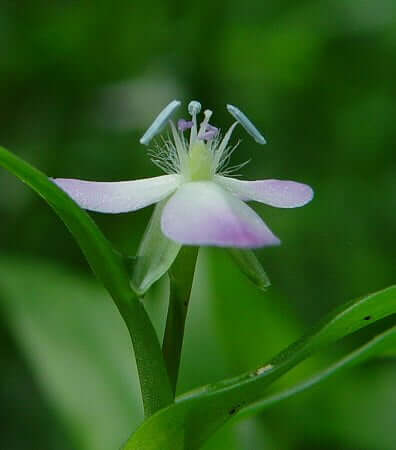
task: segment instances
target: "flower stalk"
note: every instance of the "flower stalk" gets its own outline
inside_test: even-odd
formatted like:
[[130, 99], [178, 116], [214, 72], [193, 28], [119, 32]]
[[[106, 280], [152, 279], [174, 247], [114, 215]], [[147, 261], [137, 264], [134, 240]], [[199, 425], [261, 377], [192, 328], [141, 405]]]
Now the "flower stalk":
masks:
[[190, 299], [198, 252], [198, 247], [183, 247], [169, 271], [170, 285], [169, 303], [167, 319], [162, 350], [173, 394], [175, 395], [176, 391], [180, 365], [186, 318]]

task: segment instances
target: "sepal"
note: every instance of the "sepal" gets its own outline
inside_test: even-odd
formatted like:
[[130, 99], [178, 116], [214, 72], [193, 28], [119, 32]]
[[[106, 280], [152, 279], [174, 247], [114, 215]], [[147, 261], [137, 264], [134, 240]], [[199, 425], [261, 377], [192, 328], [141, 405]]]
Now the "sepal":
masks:
[[270, 281], [260, 262], [255, 254], [252, 250], [246, 249], [230, 248], [227, 249], [229, 254], [235, 263], [239, 268], [243, 274], [261, 290], [264, 291], [271, 285]]
[[167, 198], [156, 205], [139, 247], [136, 258], [131, 260], [131, 283], [132, 287], [138, 295], [142, 295], [160, 278], [168, 271], [180, 251], [181, 245], [171, 240], [164, 235], [161, 230], [161, 220], [162, 212], [167, 200]]

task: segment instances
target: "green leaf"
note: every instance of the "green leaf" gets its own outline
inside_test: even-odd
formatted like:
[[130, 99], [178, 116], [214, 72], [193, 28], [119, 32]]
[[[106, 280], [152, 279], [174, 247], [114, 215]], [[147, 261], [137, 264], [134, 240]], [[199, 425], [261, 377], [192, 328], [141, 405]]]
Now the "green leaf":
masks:
[[[142, 448], [149, 450], [174, 450], [186, 448], [190, 450], [198, 449], [214, 432], [240, 410], [255, 402], [265, 395], [266, 388], [284, 374], [314, 353], [320, 351], [330, 344], [355, 331], [396, 312], [396, 287], [392, 286], [376, 293], [368, 295], [344, 305], [329, 315], [308, 334], [287, 348], [258, 369], [228, 380], [201, 388], [179, 397], [175, 404], [160, 411], [146, 421], [129, 440], [125, 448], [127, 450], [134, 450]], [[173, 443], [178, 442], [179, 447]]]
[[319, 372], [313, 376], [288, 388], [276, 393], [263, 398], [259, 401], [252, 404], [244, 408], [238, 413], [236, 418], [244, 418], [261, 412], [265, 409], [271, 406], [308, 389], [338, 373], [342, 370], [353, 366], [363, 362], [371, 358], [376, 357], [386, 356], [391, 353], [395, 354], [396, 348], [396, 327], [392, 328], [377, 336], [361, 347], [341, 359], [324, 370]]
[[160, 223], [162, 211], [167, 201], [167, 198], [156, 205], [153, 214], [147, 227], [143, 238], [139, 247], [136, 260], [133, 266], [132, 275], [132, 284], [136, 292], [142, 295], [158, 280], [167, 272], [177, 256], [181, 247], [181, 245], [167, 238], [162, 232]]
[[131, 431], [142, 422], [143, 411], [136, 366], [131, 357], [130, 338], [119, 314], [108, 295], [94, 280], [48, 262], [43, 262], [26, 258], [19, 259], [3, 255], [0, 259], [0, 310], [19, 348], [29, 364], [36, 382], [51, 408], [63, 423], [73, 443], [73, 448], [84, 450], [106, 450], [119, 448], [126, 440]]
[[259, 260], [253, 251], [244, 249], [230, 248], [228, 251], [233, 260], [245, 276], [254, 284], [261, 290], [265, 291], [271, 284], [271, 283]]
[[[207, 272], [210, 289], [206, 291], [205, 295], [210, 297], [210, 306], [213, 317], [220, 328], [219, 339], [231, 371], [235, 374], [240, 373], [248, 368], [255, 367], [278, 352], [302, 334], [304, 329], [292, 309], [291, 304], [275, 289], [270, 289], [265, 292], [259, 289], [246, 278], [223, 249], [210, 248], [200, 252]], [[226, 377], [227, 371], [223, 376], [214, 378], [218, 380]], [[211, 292], [216, 292], [216, 296], [211, 296]]]
[[63, 221], [74, 237], [84, 254], [93, 271], [101, 281], [109, 292], [116, 304], [128, 328], [133, 343], [141, 384], [143, 399], [146, 415], [150, 415], [172, 401], [172, 394], [159, 343], [154, 329], [143, 306], [130, 286], [129, 277], [124, 259], [115, 251], [110, 243], [104, 236], [89, 215], [83, 210], [64, 192], [59, 188], [44, 174], [10, 152], [0, 146], [0, 165], [15, 175], [33, 189], [50, 205]]

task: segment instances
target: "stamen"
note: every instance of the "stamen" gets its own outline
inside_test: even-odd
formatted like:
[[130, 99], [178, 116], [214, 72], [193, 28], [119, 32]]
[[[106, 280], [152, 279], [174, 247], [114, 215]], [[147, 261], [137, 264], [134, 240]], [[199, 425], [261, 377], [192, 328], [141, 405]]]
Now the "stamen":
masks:
[[197, 101], [191, 101], [188, 106], [188, 111], [191, 116], [193, 116], [199, 114], [201, 110], [201, 104]]
[[234, 146], [225, 148], [221, 155], [217, 155], [217, 151], [216, 154], [216, 161], [215, 159], [216, 167], [216, 171], [217, 173], [221, 173], [223, 174], [228, 171], [228, 170], [232, 155], [239, 145], [241, 143], [239, 142], [234, 145]]
[[219, 132], [219, 129], [209, 124], [208, 125], [205, 132], [203, 136], [203, 139], [207, 140], [211, 140], [216, 137]]
[[245, 129], [255, 140], [258, 144], [266, 144], [266, 141], [264, 137], [254, 125], [243, 112], [236, 107], [232, 105], [228, 104], [226, 107], [229, 112]]
[[227, 148], [230, 139], [233, 132], [235, 128], [238, 124], [240, 122], [234, 122], [224, 136], [220, 144], [216, 150], [215, 158], [215, 162], [216, 166], [220, 165], [220, 161], [222, 161], [224, 157], [223, 156], [223, 155]]
[[187, 121], [184, 119], [180, 119], [177, 124], [178, 128], [179, 131], [183, 132], [188, 129], [191, 129], [193, 125], [193, 121]]
[[161, 136], [161, 143], [155, 143], [154, 148], [149, 149], [149, 154], [153, 163], [163, 170], [165, 172], [169, 174], [176, 173], [180, 173], [181, 169], [179, 157], [177, 150], [174, 143], [172, 141]]
[[209, 123], [210, 117], [212, 116], [213, 112], [210, 110], [205, 110], [204, 113], [205, 118], [204, 119], [201, 123], [199, 132], [198, 133], [198, 139], [205, 139], [205, 137], [204, 136], [207, 131], [207, 130]]
[[192, 118], [193, 125], [191, 129], [190, 138], [190, 146], [191, 148], [193, 144], [197, 137], [197, 122], [196, 118], [197, 114], [199, 114], [201, 110], [201, 104], [197, 101], [191, 101], [188, 106], [188, 111]]
[[219, 173], [224, 176], [231, 176], [231, 174], [233, 178], [241, 176], [242, 175], [236, 172], [240, 170], [240, 169], [244, 167], [252, 161], [249, 159], [239, 164], [232, 166], [228, 166], [223, 169], [225, 170], [221, 170]]
[[169, 119], [177, 108], [181, 105], [181, 101], [174, 100], [165, 107], [158, 115], [151, 125], [144, 134], [140, 140], [140, 144], [148, 145], [154, 136], [161, 132], [164, 127]]
[[187, 151], [185, 148], [184, 141], [183, 137], [179, 136], [179, 135], [173, 123], [173, 121], [170, 121], [170, 124], [173, 136], [176, 151], [178, 156], [179, 164], [179, 168], [183, 171], [186, 166], [187, 162]]

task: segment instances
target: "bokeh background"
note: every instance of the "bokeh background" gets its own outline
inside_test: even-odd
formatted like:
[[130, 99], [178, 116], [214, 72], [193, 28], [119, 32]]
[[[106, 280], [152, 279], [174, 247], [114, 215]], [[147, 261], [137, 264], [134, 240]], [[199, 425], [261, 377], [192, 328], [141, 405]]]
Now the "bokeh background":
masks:
[[[51, 176], [110, 181], [154, 176], [160, 173], [137, 140], [161, 108], [174, 98], [197, 99], [216, 112], [212, 122], [223, 129], [233, 122], [225, 109], [226, 102], [240, 106], [266, 135], [269, 144], [262, 148], [239, 129], [235, 135], [242, 140], [233, 162], [253, 161], [242, 171], [245, 179], [276, 178], [292, 179], [310, 184], [316, 192], [312, 204], [297, 210], [280, 210], [260, 205], [254, 206], [284, 243], [281, 247], [257, 252], [274, 285], [265, 295], [257, 291], [237, 270], [222, 250], [205, 249], [201, 252], [187, 327], [179, 391], [255, 368], [299, 336], [332, 308], [347, 300], [395, 283], [396, 177], [395, 143], [396, 139], [396, 3], [391, 0], [304, 0], [247, 0], [201, 0], [195, 3], [176, 0], [78, 2], [74, 1], [0, 1], [0, 143]], [[4, 171], [0, 169], [0, 419], [0, 449], [112, 450], [119, 447], [141, 418], [141, 406], [127, 333], [106, 293], [90, 273], [80, 251], [61, 222], [41, 199]], [[347, 372], [252, 419], [224, 427], [204, 449], [336, 450], [396, 450], [396, 363], [390, 360], [372, 362]], [[151, 213], [150, 209], [118, 216], [94, 215], [95, 220], [118, 249], [133, 256]], [[364, 331], [308, 363], [289, 377], [299, 376], [396, 322], [394, 316]], [[164, 305], [160, 302], [161, 282], [147, 304], [161, 331]]]

